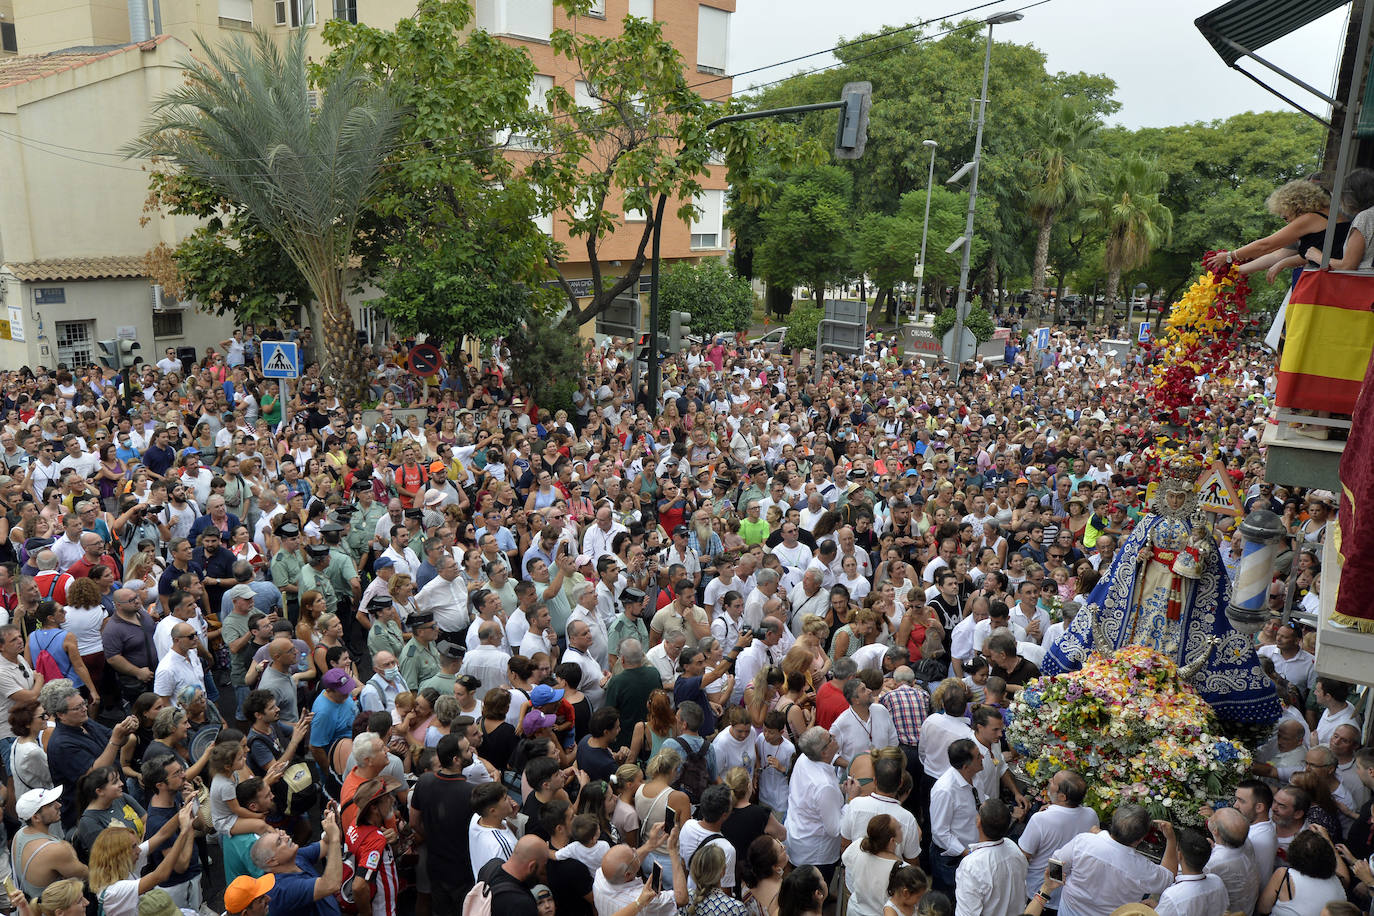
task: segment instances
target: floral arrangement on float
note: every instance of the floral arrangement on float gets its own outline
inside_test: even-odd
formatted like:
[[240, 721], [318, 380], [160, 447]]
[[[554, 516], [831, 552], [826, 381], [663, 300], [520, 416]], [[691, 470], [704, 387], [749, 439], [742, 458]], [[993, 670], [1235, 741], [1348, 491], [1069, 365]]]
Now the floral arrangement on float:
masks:
[[1013, 701], [1007, 738], [1020, 756], [1024, 772], [1031, 786], [1042, 789], [1061, 768], [1082, 774], [1089, 787], [1086, 801], [1105, 821], [1120, 804], [1142, 804], [1155, 817], [1183, 826], [1202, 824], [1198, 809], [1213, 800], [1231, 795], [1236, 784], [1247, 776], [1252, 757], [1244, 744], [1222, 736], [1215, 714], [1186, 681], [1187, 674], [1165, 656], [1146, 647], [1132, 645], [1109, 657], [1093, 654], [1080, 670], [1030, 681]]
[[[1236, 265], [1229, 265], [1225, 272], [1204, 272], [1171, 309], [1164, 321], [1165, 334], [1161, 339], [1143, 344], [1147, 354], [1153, 358], [1149, 395], [1158, 413], [1176, 424], [1184, 423], [1198, 396], [1198, 379], [1203, 376], [1217, 379], [1224, 384], [1234, 381], [1225, 374], [1247, 321], [1249, 288], [1246, 276], [1239, 272]], [[1207, 252], [1203, 263], [1214, 253]]]

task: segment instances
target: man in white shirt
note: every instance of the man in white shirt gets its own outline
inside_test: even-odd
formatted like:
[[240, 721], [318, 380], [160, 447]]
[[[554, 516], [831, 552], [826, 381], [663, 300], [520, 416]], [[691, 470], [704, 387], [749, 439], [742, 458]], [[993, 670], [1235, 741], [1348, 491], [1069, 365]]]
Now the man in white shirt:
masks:
[[1315, 730], [1317, 743], [1330, 746], [1332, 735], [1338, 726], [1345, 724], [1353, 724], [1358, 726], [1360, 717], [1359, 712], [1354, 705], [1348, 702], [1350, 684], [1328, 677], [1318, 677], [1312, 695], [1324, 708]]
[[420, 561], [414, 550], [408, 546], [412, 535], [404, 524], [392, 524], [389, 530], [390, 541], [387, 548], [383, 552], [381, 556], [391, 560], [396, 573], [407, 575], [414, 579], [421, 565]]
[[1234, 793], [1233, 808], [1249, 822], [1248, 835], [1256, 862], [1258, 872], [1261, 876], [1272, 875], [1274, 869], [1278, 843], [1274, 824], [1270, 817], [1274, 793], [1268, 784], [1258, 778], [1249, 778], [1239, 783]]
[[1156, 864], [1134, 848], [1151, 832], [1152, 823], [1147, 811], [1140, 805], [1122, 805], [1114, 812], [1110, 828], [1105, 832], [1080, 834], [1055, 852], [1053, 858], [1063, 863], [1065, 879], [1058, 913], [1062, 916], [1107, 916], [1124, 903], [1137, 903], [1146, 897], [1156, 897], [1173, 883], [1178, 857], [1177, 841], [1171, 822], [1155, 821], [1167, 841], [1161, 864]]
[[[1052, 777], [1045, 791], [1048, 804], [1031, 816], [1018, 842], [1028, 861], [1026, 884], [1028, 897], [1036, 893], [1042, 885], [1043, 877], [1052, 853], [1080, 834], [1090, 832], [1099, 826], [1098, 813], [1082, 804], [1087, 792], [1087, 783], [1079, 773], [1062, 769]], [[1046, 908], [1058, 909], [1062, 888], [1056, 888]]]
[[1207, 827], [1214, 842], [1203, 871], [1221, 880], [1229, 901], [1226, 912], [1253, 913], [1263, 883], [1260, 876], [1253, 848], [1248, 839], [1249, 824], [1244, 815], [1231, 808], [1221, 808], [1208, 818]]
[[[612, 847], [603, 858], [601, 866], [593, 872], [593, 897], [597, 916], [609, 916], [633, 906], [641, 916], [677, 916], [677, 907], [672, 888], [655, 893], [647, 884], [641, 867], [645, 855], [662, 842], [663, 834], [661, 824], [656, 824], [647, 837], [645, 845], [637, 850], [623, 844]], [[673, 860], [672, 884], [677, 887], [688, 879], [679, 866], [681, 856]]]
[[196, 647], [197, 639], [195, 628], [183, 621], [171, 629], [172, 642], [171, 650], [164, 655], [158, 664], [154, 680], [154, 692], [159, 696], [169, 700], [176, 696], [184, 686], [204, 686], [204, 674]]
[[1275, 645], [1261, 646], [1256, 650], [1258, 655], [1273, 661], [1276, 673], [1283, 677], [1290, 683], [1306, 691], [1313, 690], [1316, 681], [1315, 660], [1313, 655], [1302, 649], [1300, 637], [1294, 625], [1283, 625], [1275, 632]]
[[789, 521], [784, 521], [782, 527], [782, 542], [772, 548], [772, 553], [787, 568], [805, 568], [813, 556], [811, 549], [798, 540], [798, 527], [796, 523]]
[[1002, 751], [1001, 744], [1005, 723], [998, 708], [986, 705], [975, 707], [971, 718], [976, 746], [984, 760], [984, 766], [974, 783], [984, 799], [997, 798], [1005, 787], [1014, 797], [1018, 814], [1027, 807], [1027, 801], [1012, 777]]
[[595, 523], [588, 527], [583, 537], [582, 553], [590, 556], [593, 562], [606, 555], [613, 555], [612, 544], [615, 534], [627, 530], [623, 525], [613, 521], [613, 513], [609, 505], [604, 505], [596, 512]]
[[921, 727], [919, 749], [920, 762], [928, 780], [937, 780], [949, 767], [947, 753], [950, 746], [957, 740], [963, 739], [974, 740], [973, 732], [963, 714], [969, 700], [966, 688], [962, 681], [948, 679], [940, 685], [944, 690], [943, 708], [927, 717]]
[[[956, 886], [956, 870], [961, 860], [980, 839], [978, 828], [978, 811], [984, 800], [973, 783], [983, 766], [983, 760], [971, 738], [961, 738], [949, 744], [946, 755], [946, 767], [932, 787], [930, 803], [932, 887], [952, 895]], [[1016, 888], [1018, 893], [1024, 882], [1024, 875]]]
[[678, 675], [678, 659], [686, 643], [686, 635], [681, 629], [671, 628], [664, 635], [661, 641], [646, 653], [646, 657], [660, 674], [665, 688], [671, 690]]
[[[826, 729], [813, 725], [803, 733], [799, 740], [799, 754], [790, 782], [786, 820], [787, 836], [786, 844], [789, 858], [794, 865], [815, 865], [825, 874], [833, 875], [834, 867], [840, 857], [840, 835], [842, 810], [847, 799], [837, 783], [833, 761], [837, 755], [834, 739]], [[847, 784], [848, 795], [853, 795], [858, 785], [851, 780]]]
[[[1211, 848], [1200, 832], [1186, 829], [1178, 839], [1180, 871], [1173, 882], [1161, 895], [1155, 910], [1161, 916], [1211, 916], [1236, 910], [1236, 906], [1228, 906], [1227, 888], [1219, 877], [1204, 870]], [[1253, 912], [1251, 908], [1242, 911], [1247, 914]]]
[[1355, 757], [1361, 747], [1360, 732], [1358, 727], [1350, 722], [1339, 726], [1333, 731], [1329, 745], [1337, 760], [1336, 774], [1341, 783], [1350, 793], [1354, 801], [1353, 810], [1358, 812], [1370, 798], [1370, 790], [1360, 778], [1361, 769]]
[[807, 614], [824, 617], [829, 604], [830, 592], [823, 587], [821, 574], [814, 570], [807, 570], [800, 583], [794, 588], [789, 596], [791, 607], [791, 628], [794, 635], [800, 636], [802, 632], [802, 623]]
[[1026, 858], [1014, 842], [1006, 838], [1012, 822], [1010, 809], [1000, 799], [992, 798], [983, 802], [978, 811], [977, 822], [978, 841], [971, 845], [968, 853], [958, 865], [956, 872], [956, 916], [1019, 916], [1024, 910], [1029, 896], [1025, 893], [1028, 866]]
[[[727, 786], [718, 783], [707, 787], [703, 792], [697, 808], [697, 816], [683, 823], [679, 837], [679, 848], [683, 862], [688, 863], [703, 844], [717, 846], [725, 856], [725, 870], [720, 881], [720, 887], [732, 890], [736, 884], [736, 852], [730, 842], [720, 835], [720, 828], [733, 809], [731, 790]], [[689, 866], [688, 889], [690, 893], [696, 886], [690, 876]], [[706, 839], [714, 835], [714, 839]]]
[[897, 737], [891, 716], [887, 709], [875, 701], [869, 688], [858, 678], [854, 676], [843, 683], [842, 692], [849, 707], [837, 717], [830, 727], [830, 733], [834, 738], [841, 756], [851, 761], [859, 755], [880, 748], [898, 745]]
[[458, 673], [475, 677], [481, 682], [481, 687], [475, 692], [479, 702], [492, 688], [508, 686], [507, 673], [510, 657], [505, 648], [504, 631], [499, 621], [485, 621], [480, 623], [478, 630], [479, 646], [465, 655]]
[[776, 569], [764, 568], [755, 573], [755, 588], [751, 590], [745, 598], [742, 616], [746, 624], [757, 629], [768, 611], [766, 605], [775, 597], [779, 597], [779, 585], [780, 575]]
[[595, 710], [603, 705], [605, 683], [610, 679], [610, 674], [592, 654], [592, 636], [590, 628], [585, 620], [570, 618], [567, 630], [567, 639], [568, 647], [563, 661], [577, 664], [583, 670], [583, 676], [578, 688], [587, 698], [591, 708]]
[[916, 865], [921, 849], [921, 831], [914, 815], [904, 807], [898, 796], [905, 768], [902, 760], [881, 757], [874, 762], [874, 790], [870, 795], [854, 797], [844, 808], [841, 821], [842, 847], [847, 848], [851, 843], [861, 841], [866, 834], [869, 821], [878, 814], [888, 814], [901, 825], [903, 840], [896, 853], [910, 864]]
[[439, 630], [440, 639], [451, 639], [470, 624], [468, 589], [461, 573], [461, 567], [451, 554], [445, 552], [439, 556], [436, 568], [437, 574], [420, 590], [415, 599], [416, 606], [423, 613], [433, 614]]

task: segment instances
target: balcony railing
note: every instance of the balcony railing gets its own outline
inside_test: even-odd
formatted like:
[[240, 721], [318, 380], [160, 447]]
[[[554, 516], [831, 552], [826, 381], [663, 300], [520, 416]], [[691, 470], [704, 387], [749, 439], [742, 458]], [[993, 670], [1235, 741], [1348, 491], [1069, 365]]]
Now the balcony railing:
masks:
[[1341, 559], [1336, 544], [1338, 539], [1329, 528], [1323, 549], [1320, 605], [1317, 634], [1316, 669], [1320, 675], [1333, 677], [1351, 683], [1374, 685], [1374, 636], [1333, 622], [1331, 616], [1335, 607], [1341, 572]]

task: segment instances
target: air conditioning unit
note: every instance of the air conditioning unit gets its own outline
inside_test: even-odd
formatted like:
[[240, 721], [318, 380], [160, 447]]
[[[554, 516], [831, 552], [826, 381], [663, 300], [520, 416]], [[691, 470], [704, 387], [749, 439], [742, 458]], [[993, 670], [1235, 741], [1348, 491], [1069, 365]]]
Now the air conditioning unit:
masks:
[[159, 313], [182, 309], [183, 303], [166, 292], [161, 284], [153, 284], [151, 288], [151, 300], [153, 311]]

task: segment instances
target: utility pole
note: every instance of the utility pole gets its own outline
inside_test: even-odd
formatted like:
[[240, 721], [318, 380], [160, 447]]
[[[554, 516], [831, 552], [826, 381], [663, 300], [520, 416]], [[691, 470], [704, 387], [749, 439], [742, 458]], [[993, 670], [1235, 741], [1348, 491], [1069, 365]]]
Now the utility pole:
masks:
[[[965, 233], [962, 238], [963, 250], [959, 283], [955, 308], [956, 316], [952, 341], [946, 356], [953, 364], [954, 379], [958, 381], [962, 364], [965, 358], [963, 340], [968, 311], [968, 285], [978, 182], [981, 163], [981, 152], [987, 102], [993, 26], [1018, 21], [1025, 17], [1019, 13], [1005, 13], [992, 16], [985, 21], [988, 27], [977, 122], [974, 155], [970, 165], [971, 173]], [[962, 170], [954, 178], [962, 177]]]

